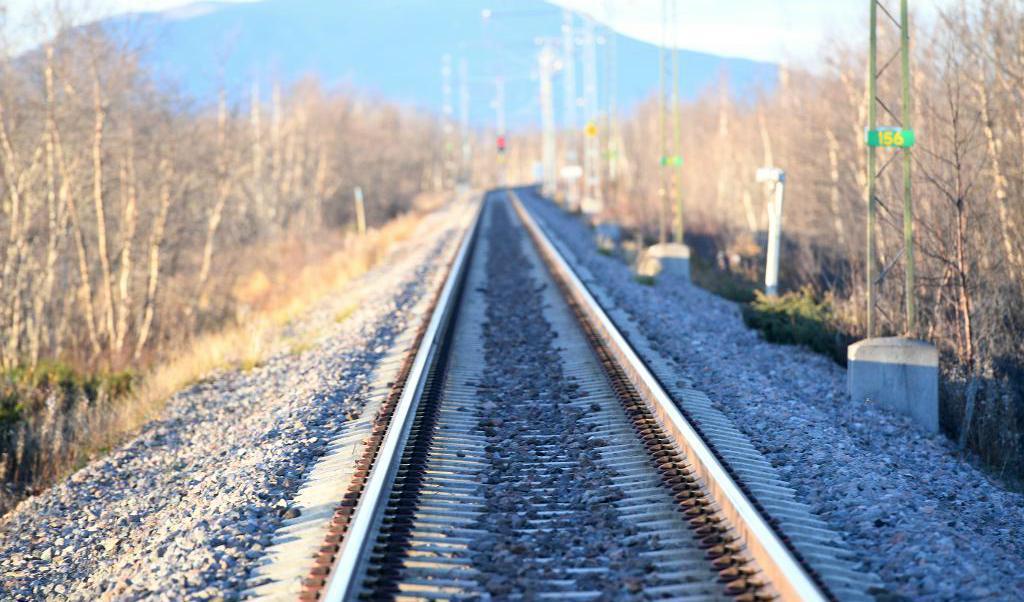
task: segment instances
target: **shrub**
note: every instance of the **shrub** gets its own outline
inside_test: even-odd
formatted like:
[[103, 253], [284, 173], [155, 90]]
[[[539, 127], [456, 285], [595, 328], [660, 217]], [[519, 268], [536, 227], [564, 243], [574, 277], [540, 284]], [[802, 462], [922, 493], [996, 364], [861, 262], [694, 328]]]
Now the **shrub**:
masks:
[[0, 373], [0, 422], [11, 422], [39, 410], [48, 398], [70, 400], [80, 396], [89, 403], [95, 403], [101, 396], [113, 399], [123, 397], [132, 392], [136, 377], [132, 371], [104, 372], [82, 372], [65, 362], [47, 359], [32, 367], [14, 367]]
[[695, 255], [691, 260], [691, 274], [693, 282], [712, 293], [738, 303], [750, 303], [755, 300], [756, 284], [741, 275], [717, 269], [704, 259]]
[[771, 342], [802, 345], [828, 356], [841, 365], [846, 365], [846, 349], [852, 338], [835, 327], [830, 301], [817, 299], [809, 286], [797, 291], [789, 292], [779, 297], [769, 297], [758, 291], [750, 304], [743, 307], [743, 318], [747, 325], [762, 332], [765, 339]]
[[22, 494], [32, 491], [38, 483], [47, 481], [58, 475], [64, 467], [81, 464], [86, 456], [80, 445], [111, 419], [113, 403], [128, 399], [136, 384], [137, 376], [132, 372], [85, 372], [63, 361], [45, 360], [34, 366], [13, 367], [0, 372], [0, 475], [5, 485], [0, 497], [0, 513], [6, 511]]

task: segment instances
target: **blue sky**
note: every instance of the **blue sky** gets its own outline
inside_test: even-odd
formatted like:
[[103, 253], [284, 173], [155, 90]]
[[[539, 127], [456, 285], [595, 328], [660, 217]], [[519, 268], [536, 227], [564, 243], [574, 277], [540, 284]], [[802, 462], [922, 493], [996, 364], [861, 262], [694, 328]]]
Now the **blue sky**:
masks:
[[[792, 61], [813, 65], [817, 50], [826, 37], [839, 36], [855, 39], [865, 35], [868, 0], [677, 0], [677, 31], [680, 47], [721, 55], [771, 61]], [[549, 0], [555, 4], [586, 12], [624, 34], [655, 43], [662, 41], [661, 8], [664, 0]], [[8, 36], [15, 48], [29, 46], [46, 34], [33, 25], [32, 12], [52, 6], [54, 0], [8, 0]], [[82, 9], [92, 18], [119, 12], [164, 10], [191, 4], [193, 0], [64, 0], [60, 3]], [[911, 0], [911, 6], [918, 18], [933, 19], [936, 5], [948, 4], [953, 0]], [[899, 0], [886, 0], [895, 10]], [[233, 2], [257, 0], [221, 0]]]

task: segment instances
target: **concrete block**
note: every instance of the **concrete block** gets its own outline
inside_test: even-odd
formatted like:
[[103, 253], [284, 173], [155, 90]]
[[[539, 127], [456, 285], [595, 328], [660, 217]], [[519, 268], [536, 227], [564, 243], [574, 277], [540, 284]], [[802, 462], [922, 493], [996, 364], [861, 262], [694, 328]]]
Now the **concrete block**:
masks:
[[628, 239], [624, 239], [621, 243], [620, 247], [622, 260], [627, 264], [632, 266], [636, 266], [640, 255], [642, 252], [642, 247], [634, 240]]
[[603, 209], [603, 203], [601, 200], [588, 197], [582, 200], [580, 207], [580, 209], [583, 214], [593, 216], [599, 214]]
[[617, 252], [622, 241], [622, 232], [620, 227], [613, 222], [605, 222], [596, 225], [594, 230], [595, 244], [600, 251], [610, 254], [613, 254]]
[[848, 391], [852, 401], [859, 403], [869, 399], [886, 407], [910, 416], [925, 430], [935, 433], [939, 428], [938, 381], [938, 352], [934, 346], [925, 342], [899, 337], [883, 337], [862, 340], [848, 347]]
[[687, 246], [679, 243], [655, 244], [645, 250], [637, 263], [637, 275], [654, 277], [659, 275], [674, 278], [690, 280], [690, 251]]

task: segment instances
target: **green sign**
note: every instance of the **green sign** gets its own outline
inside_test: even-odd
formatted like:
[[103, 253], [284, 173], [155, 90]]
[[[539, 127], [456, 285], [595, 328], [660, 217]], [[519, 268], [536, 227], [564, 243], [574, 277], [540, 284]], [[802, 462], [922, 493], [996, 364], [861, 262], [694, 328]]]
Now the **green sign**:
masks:
[[662, 156], [660, 159], [660, 164], [663, 166], [669, 166], [680, 167], [683, 163], [683, 158], [679, 155], [674, 155], [670, 156]]
[[865, 134], [866, 138], [866, 142], [869, 147], [878, 147], [909, 148], [913, 146], [916, 138], [914, 130], [903, 129], [892, 127], [882, 127], [872, 130], [866, 130]]

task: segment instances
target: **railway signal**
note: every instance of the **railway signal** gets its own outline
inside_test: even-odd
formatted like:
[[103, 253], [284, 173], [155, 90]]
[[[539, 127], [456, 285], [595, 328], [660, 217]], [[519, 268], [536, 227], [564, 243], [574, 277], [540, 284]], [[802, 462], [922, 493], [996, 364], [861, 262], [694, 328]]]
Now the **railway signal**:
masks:
[[507, 169], [505, 157], [505, 153], [507, 144], [506, 137], [506, 112], [505, 81], [502, 76], [495, 77], [495, 95], [494, 106], [496, 114], [497, 178], [500, 185], [504, 185], [507, 178]]

